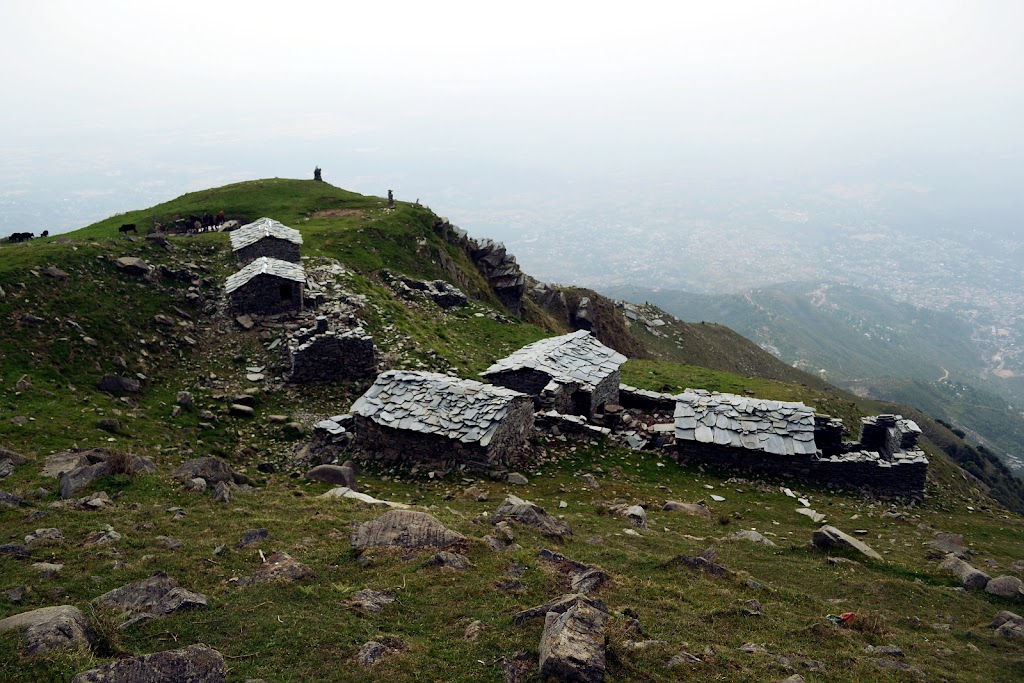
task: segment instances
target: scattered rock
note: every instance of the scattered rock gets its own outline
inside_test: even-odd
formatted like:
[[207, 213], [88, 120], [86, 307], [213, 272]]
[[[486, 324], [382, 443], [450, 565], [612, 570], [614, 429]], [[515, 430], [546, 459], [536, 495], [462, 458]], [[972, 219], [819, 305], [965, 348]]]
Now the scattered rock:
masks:
[[335, 485], [343, 486], [356, 491], [356, 477], [355, 473], [351, 467], [334, 465], [319, 465], [306, 472], [305, 478], [310, 480], [323, 482]]
[[114, 661], [78, 674], [72, 679], [72, 683], [225, 683], [227, 676], [227, 668], [223, 656], [217, 651], [204, 645], [195, 644], [182, 649], [155, 653]]
[[138, 380], [118, 375], [105, 375], [96, 385], [98, 390], [113, 394], [121, 394], [138, 393], [141, 389], [141, 385]]
[[517, 472], [513, 472], [508, 474], [506, 478], [507, 482], [514, 485], [528, 485], [529, 481], [527, 477]]
[[155, 540], [156, 544], [170, 550], [177, 550], [185, 546], [181, 541], [172, 537], [164, 536], [156, 536]]
[[266, 539], [269, 535], [269, 531], [263, 527], [258, 529], [251, 529], [246, 531], [238, 544], [235, 545], [236, 549], [240, 549], [259, 542]]
[[883, 561], [881, 555], [862, 542], [832, 526], [825, 525], [812, 534], [812, 543], [815, 547], [826, 550], [838, 547], [843, 547], [855, 550], [876, 561]]
[[717, 555], [713, 548], [708, 548], [696, 556], [682, 555], [678, 555], [669, 560], [668, 565], [683, 565], [691, 569], [698, 570], [717, 576], [732, 576], [734, 572], [717, 563]]
[[727, 540], [744, 540], [752, 542], [760, 543], [774, 548], [776, 544], [758, 532], [753, 530], [740, 530], [727, 537]]
[[607, 608], [601, 600], [581, 594], [567, 594], [536, 607], [527, 609], [516, 613], [513, 618], [513, 624], [520, 625], [535, 618], [543, 618], [549, 613], [555, 613], [560, 614], [565, 612], [579, 604], [583, 604], [607, 614], [609, 613]]
[[119, 420], [115, 418], [105, 418], [97, 421], [97, 427], [102, 430], [112, 433], [120, 432], [121, 428], [121, 424]]
[[490, 519], [491, 524], [495, 524], [501, 521], [512, 520], [538, 529], [545, 535], [557, 537], [572, 536], [571, 526], [567, 522], [549, 516], [542, 508], [528, 501], [509, 494]]
[[584, 683], [600, 683], [604, 681], [605, 660], [604, 623], [607, 613], [583, 603], [578, 603], [563, 613], [549, 612], [545, 618], [545, 625], [539, 647], [539, 665], [542, 678], [554, 677], [566, 681], [578, 681]]
[[190, 609], [208, 606], [208, 599], [205, 595], [182, 588], [175, 579], [162, 572], [159, 572], [150, 577], [112, 590], [98, 597], [95, 601], [106, 606], [115, 607], [135, 614], [122, 628], [147, 620]]
[[471, 642], [476, 640], [481, 632], [486, 631], [486, 625], [481, 621], [477, 620], [470, 623], [466, 628], [464, 632], [463, 639]]
[[939, 566], [940, 570], [947, 572], [955, 576], [966, 588], [973, 589], [982, 589], [986, 587], [990, 580], [990, 576], [972, 566], [972, 565], [951, 553], [946, 558]]
[[377, 664], [379, 660], [388, 654], [392, 650], [388, 646], [376, 641], [369, 641], [361, 646], [356, 656], [356, 661], [364, 668], [368, 669]]
[[252, 329], [256, 325], [252, 318], [248, 315], [240, 315], [235, 318], [235, 321], [242, 329], [247, 331]]
[[989, 628], [995, 629], [998, 634], [1004, 637], [1012, 639], [1020, 639], [1024, 638], [1024, 618], [1017, 614], [1005, 610], [999, 612], [994, 619], [989, 625]]
[[408, 509], [410, 506], [406, 504], [378, 499], [363, 493], [360, 493], [344, 486], [329, 490], [320, 496], [320, 498], [343, 498], [356, 500], [369, 505], [382, 505], [393, 508], [400, 509]]
[[687, 652], [682, 652], [670, 658], [666, 664], [667, 669], [674, 669], [686, 665], [701, 664], [704, 662], [699, 657]]
[[296, 560], [287, 554], [279, 551], [269, 556], [256, 573], [250, 576], [239, 579], [238, 586], [254, 585], [270, 581], [294, 581], [314, 577], [315, 573], [312, 569]]
[[41, 475], [45, 477], [57, 477], [63, 472], [70, 472], [80, 467], [86, 466], [90, 464], [88, 457], [84, 453], [76, 452], [63, 452], [47, 456]]
[[232, 482], [236, 484], [252, 484], [248, 477], [232, 470], [230, 466], [221, 459], [213, 457], [203, 457], [186, 462], [173, 471], [170, 477], [178, 481], [184, 482], [198, 477], [204, 479], [207, 484], [215, 484], [223, 482]]
[[382, 611], [386, 605], [394, 602], [395, 598], [393, 594], [388, 592], [380, 592], [368, 589], [364, 589], [357, 592], [348, 600], [348, 604], [352, 606], [370, 613], [378, 613]]
[[970, 559], [973, 551], [965, 545], [962, 535], [943, 532], [935, 532], [932, 540], [925, 544], [941, 553], [940, 557], [950, 554], [954, 554], [961, 559], [966, 561]]
[[184, 408], [191, 408], [194, 404], [194, 397], [189, 391], [179, 391], [176, 396], [176, 404]]
[[43, 274], [54, 279], [63, 281], [68, 279], [69, 274], [60, 269], [51, 265], [42, 270]]
[[663, 507], [663, 511], [677, 511], [696, 516], [703, 517], [707, 519], [712, 519], [712, 512], [706, 507], [699, 504], [687, 503], [671, 501], [667, 501]]
[[739, 647], [739, 651], [749, 654], [754, 655], [767, 654], [768, 652], [764, 645], [751, 642], [748, 642]]
[[58, 528], [40, 528], [25, 536], [25, 545], [30, 546], [36, 543], [45, 542], [60, 542], [64, 540], [64, 535]]
[[11, 557], [17, 559], [27, 559], [31, 556], [31, 552], [27, 545], [15, 544], [4, 544], [0, 546], [0, 555]]
[[29, 460], [14, 451], [1, 447], [0, 448], [0, 461], [8, 461], [15, 465], [25, 464]]
[[594, 474], [587, 473], [580, 476], [580, 483], [584, 486], [591, 489], [597, 489], [600, 485]]
[[88, 620], [78, 608], [68, 605], [42, 608], [14, 615], [0, 621], [0, 632], [11, 630], [25, 630], [25, 638], [29, 656], [40, 656], [61, 648], [72, 646], [90, 646], [94, 639]]
[[63, 569], [64, 565], [62, 564], [43, 562], [36, 562], [31, 565], [31, 568], [36, 571], [44, 578], [51, 578], [57, 574]]
[[470, 569], [472, 565], [468, 557], [461, 554], [442, 551], [432, 556], [426, 563], [429, 566], [437, 566], [457, 571], [464, 571]]
[[425, 547], [445, 548], [466, 541], [464, 536], [448, 529], [435, 518], [427, 513], [404, 510], [391, 510], [375, 520], [360, 524], [350, 536], [351, 545], [356, 548], [385, 547], [402, 547], [406, 548]]
[[207, 484], [206, 480], [200, 477], [195, 477], [197, 478], [190, 479], [185, 482], [185, 490], [197, 493], [204, 493], [207, 488]]
[[762, 606], [759, 600], [754, 599], [744, 602], [743, 615], [751, 617], [758, 617], [763, 615]]
[[23, 392], [31, 391], [34, 387], [33, 383], [30, 377], [26, 373], [15, 383], [15, 387], [16, 391]]
[[611, 507], [609, 511], [613, 514], [624, 517], [635, 527], [647, 529], [647, 519], [645, 509], [639, 505], [619, 505]]
[[15, 604], [20, 604], [24, 598], [27, 588], [24, 586], [19, 586], [17, 587], [6, 590], [5, 593], [9, 601]]
[[86, 535], [80, 545], [84, 547], [109, 545], [115, 543], [121, 539], [121, 534], [111, 529], [104, 531], [93, 531]]
[[124, 273], [131, 275], [148, 275], [152, 269], [143, 259], [135, 257], [121, 257], [114, 261], [115, 266]]
[[593, 567], [588, 567], [580, 571], [572, 574], [570, 578], [570, 588], [574, 593], [585, 594], [589, 594], [596, 591], [611, 578], [611, 575], [601, 569]]
[[238, 417], [254, 417], [254, 409], [250, 406], [235, 403], [230, 405], [229, 410], [229, 414]]
[[991, 594], [1008, 599], [1015, 599], [1020, 602], [1024, 602], [1024, 581], [1016, 577], [1010, 576], [1001, 576], [992, 579], [985, 585], [985, 591]]
[[860, 566], [860, 563], [854, 560], [848, 558], [840, 557], [827, 557], [826, 560], [827, 564], [831, 566]]
[[16, 495], [6, 491], [0, 491], [0, 507], [8, 507], [13, 508], [24, 504], [24, 500]]
[[796, 509], [796, 513], [809, 517], [814, 523], [819, 523], [823, 522], [827, 517], [823, 514], [819, 513], [812, 509], [805, 507]]
[[211, 500], [214, 502], [226, 504], [230, 503], [232, 499], [232, 485], [228, 482], [222, 481], [217, 483], [211, 496]]

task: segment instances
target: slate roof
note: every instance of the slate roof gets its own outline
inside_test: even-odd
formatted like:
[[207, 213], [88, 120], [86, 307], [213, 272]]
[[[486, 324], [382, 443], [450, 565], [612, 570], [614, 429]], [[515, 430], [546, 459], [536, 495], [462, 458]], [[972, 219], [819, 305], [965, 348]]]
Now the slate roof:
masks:
[[688, 389], [677, 397], [675, 416], [675, 432], [677, 442], [687, 441], [758, 450], [777, 455], [814, 455], [817, 451], [814, 439], [814, 410], [802, 403], [765, 400], [729, 394], [711, 393], [705, 390]]
[[592, 390], [603, 380], [618, 369], [621, 364], [627, 360], [625, 356], [604, 345], [588, 331], [581, 330], [573, 333], [544, 339], [525, 346], [497, 362], [480, 374], [485, 377], [496, 374], [528, 368], [547, 374], [554, 380], [564, 383], [574, 382]]
[[229, 233], [233, 251], [237, 251], [253, 244], [264, 238], [271, 237], [289, 241], [298, 245], [302, 244], [303, 240], [299, 231], [286, 226], [279, 222], [270, 218], [264, 217], [253, 222], [242, 226], [236, 230]]
[[265, 274], [298, 282], [305, 283], [306, 279], [304, 268], [299, 264], [266, 257], [260, 257], [253, 261], [237, 272], [227, 278], [225, 287], [228, 294], [233, 292], [257, 276]]
[[392, 370], [381, 374], [374, 383], [352, 406], [350, 413], [370, 419], [381, 426], [456, 439], [464, 443], [478, 442], [480, 446], [487, 446], [516, 399], [530, 400], [525, 394], [505, 388], [429, 372]]

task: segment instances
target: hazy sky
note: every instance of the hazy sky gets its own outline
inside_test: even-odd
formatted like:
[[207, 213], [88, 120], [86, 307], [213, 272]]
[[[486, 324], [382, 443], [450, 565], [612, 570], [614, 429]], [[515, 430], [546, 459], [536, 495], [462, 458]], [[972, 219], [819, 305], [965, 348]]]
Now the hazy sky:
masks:
[[307, 177], [318, 163], [329, 182], [378, 195], [395, 185], [401, 198], [421, 197], [441, 213], [475, 191], [474, 202], [504, 204], [569, 187], [597, 194], [617, 182], [804, 179], [822, 174], [851, 184], [886, 181], [961, 193], [968, 206], [1001, 197], [1016, 211], [1024, 148], [1019, 122], [1024, 106], [1024, 2], [928, 1], [558, 2], [191, 2], [162, 3], [1, 0], [0, 7], [0, 87], [5, 95], [0, 124], [0, 235], [19, 227], [7, 221], [48, 221], [49, 201], [71, 203], [60, 219], [75, 227], [117, 210], [136, 208], [198, 188], [266, 176]]

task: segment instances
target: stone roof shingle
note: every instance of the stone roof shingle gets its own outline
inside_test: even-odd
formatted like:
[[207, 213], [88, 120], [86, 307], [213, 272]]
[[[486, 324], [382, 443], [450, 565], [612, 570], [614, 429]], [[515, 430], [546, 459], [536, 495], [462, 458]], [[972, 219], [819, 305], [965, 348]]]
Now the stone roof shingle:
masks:
[[587, 330], [581, 330], [573, 333], [544, 339], [525, 346], [497, 362], [479, 375], [484, 377], [505, 372], [528, 368], [547, 374], [557, 381], [578, 383], [586, 388], [593, 389], [603, 380], [618, 369], [621, 364], [626, 361], [626, 357], [603, 344]]
[[802, 403], [766, 400], [729, 394], [689, 389], [678, 396], [675, 413], [675, 432], [677, 442], [687, 441], [758, 450], [777, 455], [814, 455], [817, 451], [814, 439], [814, 410]]
[[369, 419], [382, 426], [456, 439], [464, 443], [478, 442], [480, 446], [487, 446], [514, 402], [518, 399], [531, 401], [525, 394], [505, 388], [430, 372], [393, 370], [381, 374], [370, 388], [353, 403], [350, 413]]
[[253, 244], [262, 239], [270, 237], [285, 240], [301, 246], [304, 241], [299, 231], [286, 226], [279, 222], [268, 217], [264, 217], [245, 225], [230, 233], [230, 238], [233, 251], [237, 251]]
[[225, 287], [228, 294], [233, 292], [257, 276], [265, 274], [302, 283], [305, 283], [306, 279], [304, 268], [299, 264], [266, 257], [261, 257], [256, 259], [237, 272], [227, 278]]

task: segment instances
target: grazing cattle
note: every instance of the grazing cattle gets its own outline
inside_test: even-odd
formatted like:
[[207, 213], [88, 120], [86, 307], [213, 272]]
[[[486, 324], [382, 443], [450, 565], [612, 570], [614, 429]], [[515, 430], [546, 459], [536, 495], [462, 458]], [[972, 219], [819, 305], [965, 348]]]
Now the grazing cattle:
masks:
[[135, 223], [129, 224], [123, 224], [119, 229], [119, 233], [124, 233], [131, 232], [137, 234], [137, 229]]
[[220, 226], [224, 223], [226, 219], [225, 212], [221, 209], [216, 216], [216, 225]]
[[49, 234], [48, 230], [45, 230], [41, 233], [41, 237], [45, 237], [44, 238], [49, 236]]
[[22, 242], [30, 240], [34, 237], [34, 233], [26, 232], [20, 232], [18, 233], [13, 233], [8, 237], [8, 241], [14, 243], [18, 242]]

